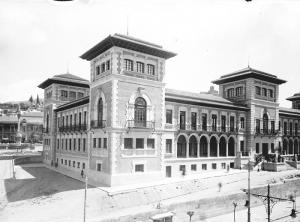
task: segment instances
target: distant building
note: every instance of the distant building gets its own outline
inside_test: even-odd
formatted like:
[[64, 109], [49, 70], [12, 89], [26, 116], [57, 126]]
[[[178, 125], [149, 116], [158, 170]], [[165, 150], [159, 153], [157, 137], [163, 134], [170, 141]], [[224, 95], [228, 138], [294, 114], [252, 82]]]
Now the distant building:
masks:
[[[43, 128], [43, 112], [37, 111], [28, 111], [24, 112], [21, 112], [20, 121], [20, 132], [22, 135], [22, 142], [41, 142], [43, 136], [42, 132]], [[18, 119], [16, 111], [15, 113], [7, 114], [0, 115], [0, 142], [7, 142], [14, 143], [16, 142], [16, 138], [18, 127]]]
[[[287, 82], [275, 76], [249, 67], [221, 77], [213, 82], [219, 86], [219, 93], [212, 88], [206, 93], [193, 93], [165, 88], [163, 81], [165, 74], [165, 62], [176, 55], [158, 45], [123, 35], [116, 34], [106, 38], [80, 57], [91, 62], [91, 82], [70, 74], [57, 75], [44, 81], [38, 86], [44, 90], [44, 161], [48, 164], [57, 165], [58, 169], [71, 176], [73, 171], [80, 174], [81, 168], [88, 174], [90, 183], [112, 186], [160, 180], [166, 177], [178, 177], [188, 174], [204, 173], [209, 171], [243, 167], [251, 159], [260, 154], [266, 155], [272, 153], [292, 156], [299, 153], [299, 134], [300, 110], [278, 107], [279, 85]], [[297, 105], [300, 99], [296, 95], [290, 98]], [[293, 108], [300, 108], [294, 104]]]

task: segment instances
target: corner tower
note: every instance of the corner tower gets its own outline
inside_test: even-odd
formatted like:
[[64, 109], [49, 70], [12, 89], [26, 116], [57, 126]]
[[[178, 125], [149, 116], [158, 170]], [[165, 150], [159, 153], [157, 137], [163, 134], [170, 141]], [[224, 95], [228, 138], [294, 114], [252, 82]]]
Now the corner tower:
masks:
[[[164, 106], [165, 102], [164, 98], [165, 88], [163, 81], [165, 73], [165, 61], [176, 54], [165, 50], [161, 46], [131, 37], [118, 34], [115, 34], [106, 38], [82, 55], [81, 58], [90, 61], [91, 78], [90, 99], [90, 127], [91, 131], [90, 146], [90, 177], [97, 182], [104, 183], [110, 186], [137, 182], [150, 181], [162, 178], [163, 173], [162, 169], [161, 132], [163, 128], [164, 110]], [[104, 141], [108, 143], [104, 145]]]
[[273, 153], [280, 148], [280, 138], [279, 131], [280, 127], [279, 120], [279, 105], [278, 101], [279, 89], [279, 85], [287, 81], [277, 78], [277, 76], [247, 67], [246, 69], [240, 70], [233, 73], [221, 76], [222, 77], [212, 82], [219, 85], [219, 92], [222, 97], [239, 104], [247, 106], [251, 110], [247, 112], [246, 121], [246, 126], [247, 140], [246, 149], [251, 152], [252, 157], [256, 154], [261, 154], [265, 155], [269, 153]]

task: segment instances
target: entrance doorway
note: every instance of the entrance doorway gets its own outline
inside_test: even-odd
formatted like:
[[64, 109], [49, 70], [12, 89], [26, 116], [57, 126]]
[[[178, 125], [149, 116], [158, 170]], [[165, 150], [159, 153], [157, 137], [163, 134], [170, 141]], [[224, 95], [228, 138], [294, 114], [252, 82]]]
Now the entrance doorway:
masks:
[[166, 166], [166, 177], [171, 177], [172, 176], [171, 173], [172, 175], [171, 170], [171, 166]]
[[270, 144], [266, 143], [263, 143], [262, 146], [262, 153], [265, 157], [268, 153], [268, 145]]

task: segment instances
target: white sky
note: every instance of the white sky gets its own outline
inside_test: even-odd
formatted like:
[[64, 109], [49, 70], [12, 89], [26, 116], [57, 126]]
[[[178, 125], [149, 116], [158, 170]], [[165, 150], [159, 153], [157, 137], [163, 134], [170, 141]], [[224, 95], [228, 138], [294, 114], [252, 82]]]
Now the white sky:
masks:
[[0, 0], [0, 102], [15, 100], [28, 100], [31, 94], [35, 97], [37, 93], [42, 97], [42, 90], [38, 89], [37, 85], [46, 79], [58, 74], [65, 73], [69, 66], [70, 73], [89, 79], [90, 72], [89, 62], [79, 58], [80, 55], [109, 35], [116, 33], [126, 34], [127, 16], [129, 25], [129, 35], [162, 45], [165, 49], [178, 53], [177, 56], [167, 61], [165, 82], [168, 88], [180, 89], [194, 92], [207, 91], [212, 81], [225, 74], [247, 67], [248, 59], [251, 67], [273, 74], [288, 81], [280, 87], [280, 106], [291, 107], [291, 103], [285, 99], [300, 90], [300, 0], [253, 0], [249, 2], [242, 0], [132, 0], [76, 0], [72, 2], [56, 2], [49, 0]]

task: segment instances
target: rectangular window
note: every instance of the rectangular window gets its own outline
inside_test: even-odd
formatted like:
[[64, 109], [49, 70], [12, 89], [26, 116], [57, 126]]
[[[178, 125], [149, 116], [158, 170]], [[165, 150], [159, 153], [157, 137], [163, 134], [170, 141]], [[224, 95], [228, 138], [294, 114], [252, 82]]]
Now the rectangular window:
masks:
[[69, 92], [69, 97], [71, 100], [75, 100], [76, 98], [76, 92], [72, 91]]
[[197, 130], [197, 113], [196, 112], [192, 112], [191, 115], [191, 129], [193, 130]]
[[85, 169], [85, 163], [82, 163], [82, 169]]
[[87, 139], [83, 138], [83, 152], [87, 151], [86, 150], [86, 140]]
[[101, 73], [105, 72], [105, 63], [102, 63], [101, 66]]
[[150, 75], [155, 75], [155, 66], [151, 64], [147, 64], [147, 73]]
[[140, 62], [137, 62], [137, 72], [142, 73], [144, 73], [144, 63]]
[[184, 165], [180, 165], [179, 167], [179, 171], [184, 172], [184, 174], [186, 170], [186, 166]]
[[67, 165], [67, 160], [65, 160], [65, 165]]
[[81, 92], [77, 92], [77, 97], [78, 99], [83, 97], [84, 95], [85, 94]]
[[125, 59], [125, 70], [129, 71], [133, 71], [133, 61], [128, 59]]
[[207, 131], [207, 115], [208, 114], [204, 113], [202, 115], [202, 129], [203, 131]]
[[217, 131], [217, 115], [213, 114], [212, 117], [212, 131]]
[[284, 134], [287, 135], [287, 122], [284, 122]]
[[57, 139], [57, 149], [59, 149], [59, 145], [60, 143], [59, 139]]
[[110, 70], [110, 60], [107, 60], [106, 63], [106, 70]]
[[202, 170], [207, 170], [207, 164], [202, 164]]
[[185, 111], [180, 111], [180, 128], [181, 130], [185, 130], [186, 129], [185, 124], [186, 120], [185, 115]]
[[234, 97], [234, 88], [231, 88], [227, 90], [227, 97], [230, 98]]
[[212, 163], [212, 169], [217, 169], [217, 164], [216, 163]]
[[240, 141], [240, 151], [242, 152], [246, 151], [244, 149], [244, 141]]
[[221, 130], [222, 132], [226, 132], [226, 116], [222, 115], [221, 118]]
[[261, 87], [257, 86], [255, 86], [255, 89], [256, 95], [261, 95]]
[[84, 111], [84, 124], [86, 124], [87, 118], [87, 111]]
[[148, 138], [147, 141], [147, 148], [150, 149], [154, 149], [155, 147], [155, 140], [151, 138]]
[[256, 133], [260, 133], [260, 119], [256, 119]]
[[230, 116], [230, 131], [233, 132], [234, 132], [234, 123], [235, 119], [234, 116]]
[[104, 138], [103, 141], [103, 148], [106, 149], [107, 149], [107, 138]]
[[75, 167], [76, 162], [74, 160], [73, 163], [73, 167]]
[[66, 98], [68, 97], [68, 91], [65, 90], [61, 90], [61, 97]]
[[77, 168], [80, 168], [80, 162], [77, 162]]
[[61, 159], [61, 164], [63, 164], [63, 159]]
[[69, 166], [71, 166], [71, 160], [69, 160], [68, 163]]
[[65, 139], [65, 150], [69, 149], [68, 148], [68, 139]]
[[69, 139], [69, 150], [72, 150], [72, 139]]
[[102, 171], [102, 164], [101, 163], [97, 163], [97, 171]]
[[100, 66], [98, 66], [100, 65], [96, 66], [96, 75], [99, 75], [100, 73]]
[[197, 171], [197, 165], [196, 164], [192, 164], [191, 167], [191, 171]]
[[243, 94], [243, 87], [237, 87], [236, 90], [236, 96], [242, 96]]
[[275, 143], [271, 143], [271, 153], [275, 153], [274, 144]]
[[97, 146], [97, 142], [96, 138], [93, 138], [93, 148], [96, 148]]
[[131, 138], [124, 138], [124, 149], [132, 149], [133, 147], [133, 139]]
[[171, 124], [172, 124], [172, 110], [171, 109], [167, 109], [166, 112], [166, 123]]
[[273, 90], [272, 89], [268, 89], [268, 94], [270, 98], [273, 98], [274, 97]]
[[271, 121], [270, 124], [271, 122], [271, 133], [274, 134], [275, 132], [275, 121]]
[[78, 151], [80, 151], [81, 147], [81, 140], [82, 139], [78, 138]]
[[166, 153], [172, 153], [172, 139], [166, 139]]
[[142, 138], [136, 138], [136, 149], [143, 149], [144, 147], [144, 139]]
[[267, 89], [266, 88], [262, 88], [262, 96], [267, 97]]
[[295, 129], [294, 129], [296, 137], [298, 134], [298, 123], [295, 123]]
[[76, 139], [73, 139], [73, 149], [75, 152], [76, 148]]
[[245, 129], [245, 119], [246, 118], [242, 117], [240, 119], [240, 127], [241, 129]]
[[222, 169], [226, 169], [226, 163], [221, 163], [221, 167]]
[[144, 164], [136, 164], [135, 167], [135, 172], [144, 172]]
[[259, 154], [259, 147], [260, 149], [259, 145], [260, 147], [259, 143], [256, 143], [256, 153]]
[[101, 145], [101, 138], [98, 138], [98, 148], [99, 148], [103, 147]]

